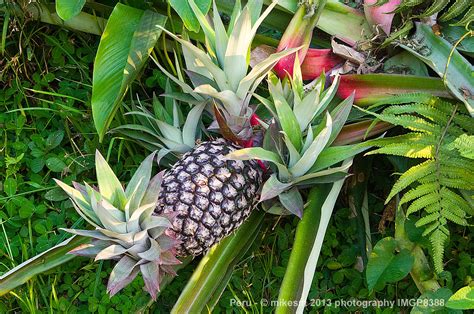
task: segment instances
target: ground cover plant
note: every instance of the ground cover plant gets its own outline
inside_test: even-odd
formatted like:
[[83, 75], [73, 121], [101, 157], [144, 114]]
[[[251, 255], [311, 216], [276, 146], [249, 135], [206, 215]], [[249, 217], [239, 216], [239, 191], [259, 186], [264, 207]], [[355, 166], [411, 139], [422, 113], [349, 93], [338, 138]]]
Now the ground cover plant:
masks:
[[468, 1], [247, 1], [53, 1], [2, 1], [1, 79], [0, 218], [0, 312], [154, 312], [158, 313], [243, 312], [271, 313], [408, 312], [419, 313], [468, 311], [474, 309], [472, 227], [474, 179], [473, 158], [473, 5]]

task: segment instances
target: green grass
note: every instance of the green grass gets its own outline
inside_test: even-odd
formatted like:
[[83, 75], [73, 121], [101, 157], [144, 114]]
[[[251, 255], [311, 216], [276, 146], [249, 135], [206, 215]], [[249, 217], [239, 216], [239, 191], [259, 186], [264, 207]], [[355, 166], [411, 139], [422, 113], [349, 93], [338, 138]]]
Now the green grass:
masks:
[[[0, 274], [68, 237], [59, 228], [82, 223], [68, 198], [53, 182], [52, 178], [60, 178], [67, 183], [84, 180], [92, 184], [94, 151], [98, 148], [113, 165], [121, 180], [126, 181], [147, 153], [138, 146], [109, 134], [100, 145], [92, 122], [90, 105], [92, 65], [99, 38], [33, 22], [15, 20], [16, 30], [11, 26], [5, 37], [5, 51], [0, 94]], [[140, 277], [111, 299], [105, 292], [108, 275], [111, 270], [111, 262], [96, 263], [86, 258], [76, 258], [70, 262], [33, 279], [26, 284], [0, 299], [0, 313], [27, 312], [31, 313], [68, 312], [120, 313], [137, 312], [168, 313], [179, 295], [197, 262], [195, 261], [179, 272], [179, 276], [163, 290], [156, 303], [151, 302], [149, 296], [142, 290], [143, 282]], [[406, 298], [418, 297], [419, 292], [409, 276], [397, 283], [388, 285], [373, 295], [369, 295], [364, 273], [357, 270], [361, 248], [358, 233], [361, 226], [348, 207], [344, 193], [337, 205], [327, 232], [314, 282], [309, 295], [315, 306], [307, 309], [311, 312], [337, 313], [364, 309], [323, 307], [324, 302], [354, 298], [360, 300]], [[272, 313], [272, 307], [262, 305], [261, 300], [277, 300], [278, 292], [290, 254], [297, 218], [267, 216], [261, 235], [249, 252], [238, 264], [227, 288], [216, 307], [215, 313]], [[472, 238], [465, 228], [457, 227], [446, 251], [447, 269], [442, 275], [447, 287], [454, 291], [471, 281], [474, 270], [474, 260], [465, 252], [472, 252]], [[369, 208], [372, 230], [377, 230], [384, 211], [383, 201], [393, 183], [391, 166], [382, 156], [374, 160], [374, 170], [378, 175], [373, 177], [369, 185]], [[164, 82], [162, 75], [150, 64], [125, 98], [127, 105], [137, 92], [149, 99], [153, 93], [159, 94]], [[372, 234], [373, 243], [389, 234], [393, 234], [393, 221], [386, 220], [385, 235], [378, 232]], [[394, 313], [400, 310], [380, 308], [377, 313]], [[124, 118], [118, 114], [118, 121]], [[233, 300], [241, 301], [239, 306]]]

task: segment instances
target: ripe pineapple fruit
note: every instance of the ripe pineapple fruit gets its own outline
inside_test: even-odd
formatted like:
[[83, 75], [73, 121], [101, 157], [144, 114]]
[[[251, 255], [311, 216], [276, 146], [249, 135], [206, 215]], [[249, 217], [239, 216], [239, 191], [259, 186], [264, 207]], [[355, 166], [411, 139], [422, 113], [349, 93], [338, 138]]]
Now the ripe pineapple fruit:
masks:
[[256, 161], [226, 160], [222, 157], [240, 148], [237, 146], [221, 138], [216, 140], [201, 143], [194, 149], [186, 154], [164, 175], [159, 198], [159, 205], [155, 211], [160, 215], [177, 213], [173, 223], [173, 234], [180, 243], [177, 249], [178, 255], [198, 255], [202, 253], [238, 227], [248, 216], [256, 203], [259, 189], [262, 182], [262, 176], [263, 172]]
[[181, 43], [189, 76], [194, 85], [194, 89], [181, 79], [172, 76], [157, 63], [158, 67], [180, 85], [183, 91], [199, 101], [214, 104], [209, 111], [215, 115], [214, 127], [219, 126], [221, 134], [224, 138], [204, 142], [185, 154], [164, 176], [157, 209], [157, 214], [177, 213], [173, 226], [174, 234], [181, 243], [177, 250], [180, 255], [198, 255], [206, 251], [214, 244], [237, 228], [248, 216], [258, 200], [260, 187], [262, 183], [263, 170], [256, 160], [237, 161], [224, 159], [226, 155], [245, 146], [250, 146], [253, 141], [253, 130], [250, 122], [253, 112], [249, 105], [254, 91], [280, 58], [295, 51], [294, 49], [272, 55], [257, 65], [247, 74], [250, 61], [249, 54], [251, 43], [258, 27], [265, 17], [277, 3], [273, 2], [258, 19], [251, 17], [259, 14], [261, 7], [252, 2], [241, 11], [237, 9], [226, 32], [215, 5], [212, 27], [199, 10], [190, 2], [206, 36], [207, 53], [186, 40], [166, 31], [169, 35]]

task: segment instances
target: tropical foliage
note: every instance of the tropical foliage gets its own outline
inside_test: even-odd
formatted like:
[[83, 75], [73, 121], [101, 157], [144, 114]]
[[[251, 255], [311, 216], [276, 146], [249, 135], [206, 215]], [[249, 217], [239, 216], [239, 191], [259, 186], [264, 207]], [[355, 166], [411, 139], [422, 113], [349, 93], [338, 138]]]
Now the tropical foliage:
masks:
[[474, 211], [474, 103], [472, 1], [459, 0], [271, 1], [171, 0], [143, 1], [0, 1], [3, 25], [0, 45], [2, 81], [0, 123], [0, 312], [160, 312], [183, 313], [222, 312], [269, 312], [286, 313], [358, 311], [373, 310], [355, 301], [395, 300], [392, 307], [372, 309], [378, 311], [446, 312], [474, 309], [472, 218]]

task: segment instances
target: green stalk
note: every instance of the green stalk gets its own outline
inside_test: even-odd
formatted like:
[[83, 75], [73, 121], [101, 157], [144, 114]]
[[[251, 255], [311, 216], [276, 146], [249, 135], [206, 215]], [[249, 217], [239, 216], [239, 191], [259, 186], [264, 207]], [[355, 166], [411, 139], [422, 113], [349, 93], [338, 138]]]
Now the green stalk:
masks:
[[257, 235], [263, 220], [264, 212], [256, 209], [242, 226], [238, 228], [236, 232], [223, 240], [215, 246], [204, 256], [192, 275], [173, 308], [171, 313], [199, 313], [209, 311], [209, 307], [214, 306], [226, 286], [235, 265], [246, 252]]
[[414, 258], [414, 263], [410, 274], [417, 287], [421, 294], [430, 291], [434, 291], [439, 290], [440, 286], [433, 272], [430, 267], [429, 261], [420, 246], [410, 241], [405, 231], [405, 225], [406, 217], [402, 207], [398, 206], [396, 213], [395, 226], [395, 239], [396, 239], [400, 249], [405, 249], [409, 250]]
[[294, 313], [295, 307], [287, 305], [291, 302], [294, 302], [300, 299], [300, 294], [302, 293], [304, 278], [304, 271], [313, 246], [308, 244], [313, 242], [316, 236], [321, 218], [321, 209], [331, 189], [331, 185], [326, 184], [316, 186], [311, 189], [307, 198], [308, 204], [304, 211], [303, 216], [297, 227], [293, 246], [287, 268], [280, 289], [278, 299], [278, 305], [275, 314]]
[[[296, 313], [300, 314], [304, 312], [311, 285], [313, 280], [322, 246], [328, 225], [338, 196], [344, 182], [344, 178], [329, 185], [318, 185], [312, 188], [307, 199], [308, 203], [304, 211], [302, 219], [299, 223], [296, 230], [295, 238], [287, 269], [280, 289], [276, 311], [277, 314]], [[344, 160], [343, 164], [352, 163], [352, 158]]]
[[[29, 14], [33, 19], [42, 21], [42, 22], [54, 25], [63, 26], [75, 30], [97, 35], [101, 35], [107, 21], [106, 19], [83, 12], [81, 12], [76, 16], [66, 21], [62, 20], [54, 11], [54, 9], [50, 9], [49, 6], [35, 2], [36, 3], [29, 4], [24, 11], [17, 5], [13, 4], [13, 9], [15, 13], [20, 15]], [[5, 10], [9, 10], [8, 6]], [[0, 10], [4, 11], [5, 9]]]

